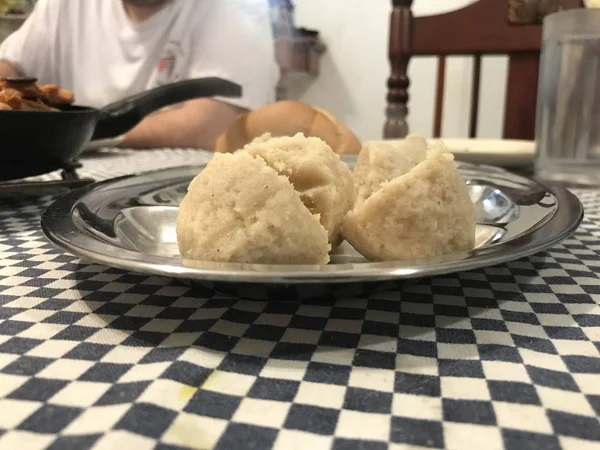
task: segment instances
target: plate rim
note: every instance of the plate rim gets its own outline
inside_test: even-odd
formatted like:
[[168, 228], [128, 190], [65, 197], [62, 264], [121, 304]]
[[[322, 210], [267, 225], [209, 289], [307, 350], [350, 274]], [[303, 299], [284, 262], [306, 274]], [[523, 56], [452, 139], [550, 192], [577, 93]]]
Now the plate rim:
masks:
[[[551, 185], [519, 175], [544, 187], [556, 197], [558, 204], [556, 212], [550, 218], [530, 232], [526, 232], [509, 241], [461, 253], [436, 258], [402, 261], [331, 264], [323, 266], [313, 265], [271, 265], [185, 261], [181, 259], [155, 255], [146, 255], [141, 259], [141, 253], [110, 245], [79, 229], [71, 217], [72, 208], [83, 196], [110, 184], [138, 177], [171, 171], [192, 170], [190, 166], [167, 168], [105, 180], [73, 191], [55, 201], [46, 209], [41, 218], [41, 228], [46, 237], [58, 247], [85, 260], [132, 272], [198, 281], [275, 284], [342, 283], [409, 279], [428, 277], [484, 268], [530, 256], [554, 246], [573, 234], [582, 222], [584, 215], [583, 205], [575, 195], [561, 186]], [[105, 250], [100, 252], [95, 247]]]
[[[515, 157], [519, 156], [524, 157], [533, 157], [535, 154], [536, 142], [532, 140], [498, 139], [492, 138], [439, 138], [438, 140], [449, 142], [448, 146], [451, 153], [459, 154], [487, 155], [486, 156], [492, 155], [500, 157], [500, 156]], [[497, 142], [510, 143], [511, 148], [509, 151], [503, 150], [490, 150], [486, 151], [482, 149], [477, 150], [466, 148], [456, 147], [452, 147], [453, 143], [460, 142], [468, 142], [471, 141], [477, 141], [489, 144], [493, 142]], [[490, 145], [490, 149], [494, 148], [494, 146]], [[498, 145], [496, 149], [501, 148]]]
[[[491, 142], [502, 142], [514, 144], [520, 144], [524, 146], [531, 147], [535, 147], [536, 140], [532, 139], [515, 139], [495, 138], [473, 137], [430, 137], [425, 139], [429, 142], [438, 142], [436, 141], [451, 142], [461, 141], [468, 142], [473, 142], [477, 141], [490, 143]], [[373, 139], [365, 141], [365, 143], [370, 142], [399, 142], [404, 140], [401, 138], [399, 139]]]

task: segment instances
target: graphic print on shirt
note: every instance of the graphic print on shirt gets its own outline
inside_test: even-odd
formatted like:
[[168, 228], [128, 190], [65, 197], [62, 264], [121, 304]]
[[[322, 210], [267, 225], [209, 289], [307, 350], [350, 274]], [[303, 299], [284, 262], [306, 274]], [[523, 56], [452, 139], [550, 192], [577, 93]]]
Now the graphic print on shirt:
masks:
[[156, 87], [172, 83], [178, 81], [182, 78], [182, 65], [185, 61], [185, 57], [182, 45], [179, 41], [170, 41], [166, 45], [162, 56], [158, 63], [156, 70], [156, 79], [155, 83]]

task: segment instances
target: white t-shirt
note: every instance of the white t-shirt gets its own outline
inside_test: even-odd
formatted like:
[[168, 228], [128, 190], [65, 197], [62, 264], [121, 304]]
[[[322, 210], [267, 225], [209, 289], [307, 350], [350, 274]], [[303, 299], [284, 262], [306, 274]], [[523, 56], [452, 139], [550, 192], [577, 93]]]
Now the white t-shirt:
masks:
[[77, 104], [99, 107], [157, 86], [184, 79], [217, 76], [239, 84], [243, 87], [243, 98], [221, 100], [250, 109], [255, 109], [274, 100], [278, 71], [275, 61], [273, 38], [270, 22], [268, 0], [172, 0], [147, 20], [138, 24], [132, 23], [125, 10], [122, 0], [38, 0], [33, 13], [19, 30], [7, 38], [0, 47], [0, 58], [13, 64], [27, 75], [37, 77], [40, 83], [52, 83], [74, 91]]

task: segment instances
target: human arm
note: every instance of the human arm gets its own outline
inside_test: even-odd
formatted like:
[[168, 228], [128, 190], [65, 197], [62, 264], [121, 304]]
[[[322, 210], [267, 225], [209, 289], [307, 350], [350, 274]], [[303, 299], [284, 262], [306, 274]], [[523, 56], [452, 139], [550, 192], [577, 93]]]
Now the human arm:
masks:
[[[0, 46], [0, 77], [15, 76], [27, 76], [42, 77], [47, 74], [52, 62], [50, 54], [51, 41], [50, 37], [53, 21], [57, 20], [60, 0], [38, 0], [32, 12], [20, 28], [5, 39]], [[53, 82], [53, 80], [44, 79], [43, 82]]]
[[124, 142], [120, 146], [124, 148], [144, 149], [149, 148], [199, 148], [209, 150], [213, 149], [217, 138], [245, 109], [213, 99], [197, 99], [185, 103], [179, 107], [160, 111], [148, 117], [126, 134]]
[[12, 77], [16, 77], [21, 75], [15, 66], [8, 62], [3, 60], [0, 60], [0, 78]]

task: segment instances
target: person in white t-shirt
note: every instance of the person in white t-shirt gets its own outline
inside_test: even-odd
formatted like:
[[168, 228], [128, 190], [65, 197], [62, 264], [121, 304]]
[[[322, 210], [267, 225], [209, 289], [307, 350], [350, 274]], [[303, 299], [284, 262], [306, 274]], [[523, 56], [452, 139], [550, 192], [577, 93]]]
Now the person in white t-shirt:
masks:
[[273, 36], [269, 17], [268, 0], [38, 0], [34, 10], [23, 26], [0, 45], [0, 76], [34, 76], [43, 84], [55, 84], [73, 91], [78, 105], [98, 107], [157, 86], [185, 79], [216, 76], [242, 85], [243, 95], [240, 99], [208, 98], [189, 101], [177, 107], [163, 110], [148, 117], [126, 135], [122, 148], [186, 147], [211, 149], [218, 135], [242, 112], [254, 109], [274, 101], [278, 72], [274, 54]]

